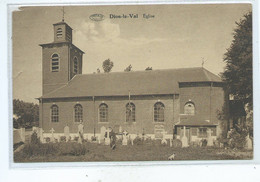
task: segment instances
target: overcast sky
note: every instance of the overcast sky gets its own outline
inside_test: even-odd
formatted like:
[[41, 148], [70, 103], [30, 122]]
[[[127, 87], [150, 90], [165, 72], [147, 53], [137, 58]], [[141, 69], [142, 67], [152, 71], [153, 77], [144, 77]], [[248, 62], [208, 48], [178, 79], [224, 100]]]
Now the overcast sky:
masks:
[[[143, 70], [149, 66], [155, 69], [163, 69], [189, 67], [200, 67], [203, 59], [205, 60], [204, 67], [215, 74], [222, 72], [224, 67], [223, 56], [227, 48], [231, 45], [233, 31], [236, 26], [235, 22], [240, 20], [243, 16], [251, 10], [251, 5], [247, 4], [222, 4], [217, 5], [184, 5], [116, 6], [83, 6], [65, 7], [65, 22], [69, 24], [73, 29], [73, 43], [78, 47], [85, 52], [83, 59], [83, 74], [95, 72], [98, 67], [102, 70], [102, 62], [108, 58], [115, 63], [112, 72], [123, 71], [130, 63], [134, 71]], [[49, 43], [53, 41], [53, 24], [62, 21], [62, 7], [27, 7], [13, 13], [13, 32], [12, 36], [13, 42], [13, 97], [30, 102], [37, 102], [36, 98], [42, 95], [42, 67], [41, 48], [38, 44]], [[138, 14], [138, 18], [121, 18], [111, 19], [109, 14], [120, 15]], [[103, 14], [106, 18], [102, 21], [97, 22], [89, 19], [91, 14]], [[143, 14], [147, 14], [154, 15], [154, 18], [147, 19], [143, 18]]]

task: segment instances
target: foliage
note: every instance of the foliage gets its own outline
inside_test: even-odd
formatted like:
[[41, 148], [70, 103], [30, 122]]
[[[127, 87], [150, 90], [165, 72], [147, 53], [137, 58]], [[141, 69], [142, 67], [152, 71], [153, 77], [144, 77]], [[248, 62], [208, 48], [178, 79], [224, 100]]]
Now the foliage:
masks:
[[234, 31], [233, 38], [234, 38], [229, 49], [227, 51], [224, 56], [224, 61], [226, 64], [225, 71], [221, 74], [222, 78], [227, 84], [228, 89], [230, 94], [234, 95], [234, 98], [243, 102], [244, 105], [248, 105], [249, 110], [252, 110], [253, 101], [252, 82], [252, 12], [251, 12], [243, 16], [245, 17], [239, 21], [241, 22], [236, 22], [237, 27]]
[[235, 127], [235, 128], [231, 130], [228, 137], [229, 141], [228, 143], [230, 148], [231, 148], [234, 149], [232, 148], [240, 149], [244, 148], [246, 144], [246, 138], [248, 134], [248, 130], [247, 127], [243, 126], [243, 124], [240, 124]]
[[66, 142], [66, 136], [60, 136], [60, 141], [62, 142]]
[[152, 67], [147, 67], [145, 70], [147, 71], [152, 70]]
[[137, 136], [133, 141], [133, 144], [136, 145], [142, 145], [143, 143], [143, 141], [141, 137]]
[[40, 139], [38, 137], [36, 132], [34, 131], [32, 135], [31, 136], [31, 143], [34, 144], [39, 144], [40, 143]]
[[132, 71], [132, 67], [131, 64], [127, 67], [126, 67], [124, 71], [127, 72], [128, 72]]
[[111, 61], [109, 60], [111, 59], [108, 59], [104, 61], [102, 66], [105, 73], [109, 73], [112, 69], [114, 65], [115, 64]]
[[39, 118], [39, 105], [37, 104], [25, 102], [21, 100], [17, 99], [14, 99], [13, 102], [13, 113], [15, 117], [13, 118], [13, 122], [14, 128], [38, 126]]
[[207, 145], [207, 139], [202, 139], [201, 141], [201, 145], [202, 147], [206, 147]]
[[173, 139], [172, 144], [173, 148], [181, 148], [182, 147], [182, 143], [181, 140], [177, 139]]

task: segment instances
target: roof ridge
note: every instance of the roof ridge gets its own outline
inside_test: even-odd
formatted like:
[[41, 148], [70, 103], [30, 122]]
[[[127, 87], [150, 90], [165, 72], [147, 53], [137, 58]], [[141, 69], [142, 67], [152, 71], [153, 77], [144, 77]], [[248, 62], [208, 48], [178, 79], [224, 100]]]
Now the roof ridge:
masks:
[[128, 74], [131, 73], [142, 72], [146, 73], [147, 71], [147, 73], [152, 72], [167, 71], [180, 70], [200, 69], [202, 68], [200, 67], [191, 67], [187, 68], [173, 68], [163, 69], [149, 70], [145, 70], [129, 71], [125, 72], [127, 71], [108, 72], [110, 73], [92, 73], [80, 74], [81, 76], [88, 75], [99, 75], [112, 74], [116, 74], [120, 73], [124, 74], [123, 73], [127, 74], [128, 73]]

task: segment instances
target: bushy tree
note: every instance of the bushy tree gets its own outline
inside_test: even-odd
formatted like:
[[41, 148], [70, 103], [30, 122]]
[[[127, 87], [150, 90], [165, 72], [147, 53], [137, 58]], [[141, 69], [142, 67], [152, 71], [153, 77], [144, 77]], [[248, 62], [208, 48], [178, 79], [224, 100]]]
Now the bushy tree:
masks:
[[[221, 74], [223, 81], [227, 83], [227, 88], [229, 93], [233, 95], [235, 100], [242, 103], [246, 112], [246, 123], [241, 123], [235, 127], [234, 131], [231, 131], [229, 138], [231, 147], [240, 148], [244, 146], [246, 134], [252, 136], [253, 132], [252, 128], [253, 126], [252, 122], [253, 106], [253, 97], [252, 58], [252, 12], [248, 12], [239, 22], [236, 22], [237, 27], [235, 29], [233, 35], [233, 40], [230, 46], [224, 56], [224, 61], [226, 64], [225, 71]], [[237, 117], [231, 115], [232, 119], [233, 118]]]
[[240, 100], [244, 105], [246, 110], [248, 111], [252, 110], [253, 101], [252, 74], [252, 12], [247, 13], [249, 14], [244, 15], [243, 19], [236, 23], [237, 27], [234, 31], [233, 40], [230, 47], [227, 51], [224, 56], [224, 61], [226, 64], [225, 71], [221, 74], [222, 78], [227, 84], [228, 89], [229, 93], [233, 95], [236, 100]]
[[126, 67], [124, 71], [126, 72], [130, 72], [132, 69], [131, 63], [128, 67]]
[[108, 59], [104, 61], [102, 66], [105, 73], [109, 73], [112, 69], [114, 65], [115, 64], [111, 61], [109, 60], [111, 59]]
[[20, 126], [24, 127], [27, 125], [29, 127], [38, 125], [39, 119], [39, 105], [37, 104], [25, 102], [21, 100], [17, 99], [14, 99], [13, 102], [13, 114], [16, 116], [13, 118], [14, 126], [15, 128], [19, 128]]

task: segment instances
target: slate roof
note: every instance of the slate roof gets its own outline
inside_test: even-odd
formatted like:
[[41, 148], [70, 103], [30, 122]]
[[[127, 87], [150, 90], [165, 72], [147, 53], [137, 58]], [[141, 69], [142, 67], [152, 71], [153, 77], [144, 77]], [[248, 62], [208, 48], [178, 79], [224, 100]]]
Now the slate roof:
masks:
[[41, 98], [56, 98], [75, 97], [98, 96], [126, 96], [130, 93], [132, 95], [144, 95], [167, 94], [175, 94], [179, 93], [179, 82], [222, 82], [221, 78], [201, 67], [196, 68], [167, 69], [161, 70], [140, 71], [122, 72], [116, 72], [108, 73], [90, 74], [76, 75], [64, 86], [49, 93], [42, 96]]

